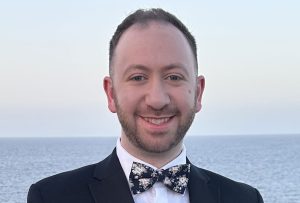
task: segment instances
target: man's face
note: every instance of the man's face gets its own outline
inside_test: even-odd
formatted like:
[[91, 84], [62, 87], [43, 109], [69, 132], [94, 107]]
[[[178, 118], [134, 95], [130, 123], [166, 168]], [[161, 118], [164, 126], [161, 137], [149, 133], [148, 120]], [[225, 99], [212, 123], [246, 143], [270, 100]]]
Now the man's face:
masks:
[[121, 143], [124, 138], [130, 146], [126, 147], [134, 148], [145, 152], [156, 153], [167, 152], [179, 144], [189, 128], [193, 120], [195, 115], [201, 108], [201, 98], [204, 86], [204, 78], [201, 76], [197, 77], [196, 70], [196, 63], [193, 54], [189, 45], [183, 34], [176, 28], [169, 24], [156, 22], [152, 22], [147, 25], [142, 25], [136, 24], [130, 27], [122, 36], [116, 48], [112, 64], [113, 74], [112, 78], [108, 77], [104, 78], [104, 86], [108, 99], [109, 108], [112, 112], [116, 112], [122, 127], [122, 132]]

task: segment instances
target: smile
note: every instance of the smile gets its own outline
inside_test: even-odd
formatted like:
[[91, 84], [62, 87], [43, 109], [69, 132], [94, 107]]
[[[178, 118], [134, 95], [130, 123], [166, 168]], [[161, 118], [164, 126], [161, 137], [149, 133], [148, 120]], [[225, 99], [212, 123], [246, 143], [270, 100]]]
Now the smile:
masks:
[[168, 122], [172, 117], [156, 118], [142, 117], [143, 119], [149, 123], [156, 125], [160, 125]]

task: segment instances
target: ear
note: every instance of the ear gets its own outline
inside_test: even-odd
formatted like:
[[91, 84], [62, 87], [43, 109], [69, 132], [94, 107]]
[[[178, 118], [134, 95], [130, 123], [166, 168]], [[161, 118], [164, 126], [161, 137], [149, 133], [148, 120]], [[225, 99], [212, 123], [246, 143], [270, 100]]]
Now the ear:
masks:
[[202, 97], [204, 90], [205, 84], [205, 80], [204, 76], [198, 76], [197, 78], [197, 82], [196, 86], [197, 84], [196, 101], [196, 112], [199, 112], [201, 110], [202, 106]]
[[116, 108], [114, 95], [113, 91], [114, 91], [111, 77], [106, 76], [103, 81], [103, 85], [107, 98], [108, 102], [108, 106], [109, 110], [113, 113], [116, 113]]

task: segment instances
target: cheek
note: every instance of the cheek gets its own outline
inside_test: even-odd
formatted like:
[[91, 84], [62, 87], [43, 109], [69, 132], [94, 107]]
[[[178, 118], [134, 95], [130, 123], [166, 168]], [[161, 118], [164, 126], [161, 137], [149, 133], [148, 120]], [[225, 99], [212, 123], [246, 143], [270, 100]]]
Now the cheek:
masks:
[[122, 90], [122, 92], [119, 92], [121, 93], [117, 95], [118, 101], [119, 106], [125, 111], [129, 111], [134, 108], [138, 106], [138, 105], [141, 100], [139, 95], [133, 91]]
[[189, 109], [194, 107], [195, 101], [195, 91], [194, 91], [191, 89], [186, 89], [182, 90], [177, 90], [175, 94], [173, 94], [173, 97], [174, 101], [179, 108], [185, 109]]

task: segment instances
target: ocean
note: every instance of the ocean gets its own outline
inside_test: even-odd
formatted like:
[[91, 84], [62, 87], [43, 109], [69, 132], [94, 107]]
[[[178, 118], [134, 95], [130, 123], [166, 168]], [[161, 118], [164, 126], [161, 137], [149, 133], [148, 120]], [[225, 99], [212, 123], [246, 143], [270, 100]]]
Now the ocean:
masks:
[[[237, 181], [244, 182], [257, 188], [263, 196], [265, 203], [300, 203], [300, 136], [293, 135], [261, 136], [188, 136], [185, 140], [188, 156], [191, 162], [198, 166], [215, 172], [228, 177]], [[0, 138], [0, 203], [25, 203], [28, 190], [31, 184], [45, 177], [61, 172], [77, 168], [86, 165], [98, 162], [111, 153], [115, 145], [117, 137], [111, 138]]]

